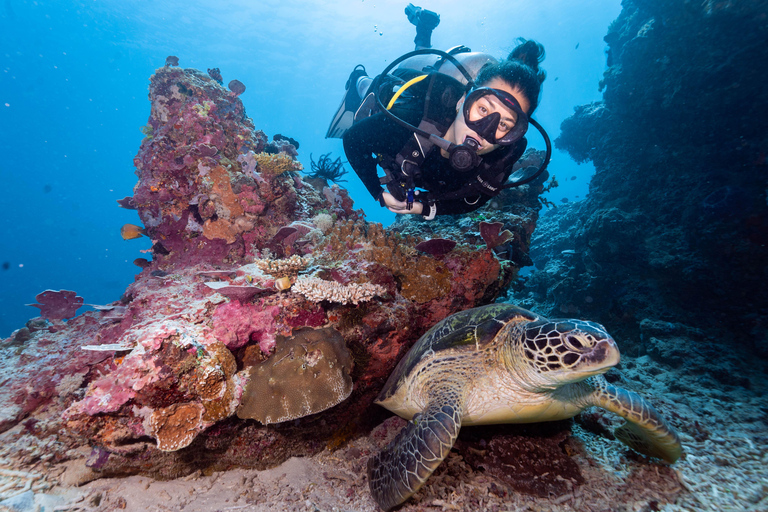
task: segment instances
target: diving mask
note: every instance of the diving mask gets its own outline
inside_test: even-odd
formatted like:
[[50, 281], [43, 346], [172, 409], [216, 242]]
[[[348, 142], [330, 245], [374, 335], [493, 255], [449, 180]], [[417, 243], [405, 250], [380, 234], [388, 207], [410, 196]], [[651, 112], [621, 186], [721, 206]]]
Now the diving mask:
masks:
[[[505, 91], [487, 87], [478, 87], [472, 89], [465, 98], [463, 110], [464, 120], [467, 126], [481, 137], [492, 144], [509, 145], [514, 143], [524, 136], [528, 127], [528, 117], [523, 111], [518, 102], [512, 95]], [[511, 111], [514, 124], [501, 138], [497, 139], [496, 135], [503, 116], [498, 112], [493, 112], [474, 121], [470, 120], [470, 112], [474, 104], [479, 100], [487, 95], [493, 95], [505, 109]]]

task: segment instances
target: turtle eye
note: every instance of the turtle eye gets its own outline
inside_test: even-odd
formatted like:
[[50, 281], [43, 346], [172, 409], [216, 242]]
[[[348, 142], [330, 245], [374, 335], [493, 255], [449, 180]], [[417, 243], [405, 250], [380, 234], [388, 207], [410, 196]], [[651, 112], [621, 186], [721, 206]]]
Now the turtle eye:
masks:
[[577, 337], [573, 335], [569, 335], [565, 337], [566, 341], [572, 348], [577, 350], [581, 350], [585, 348], [584, 345], [581, 340]]

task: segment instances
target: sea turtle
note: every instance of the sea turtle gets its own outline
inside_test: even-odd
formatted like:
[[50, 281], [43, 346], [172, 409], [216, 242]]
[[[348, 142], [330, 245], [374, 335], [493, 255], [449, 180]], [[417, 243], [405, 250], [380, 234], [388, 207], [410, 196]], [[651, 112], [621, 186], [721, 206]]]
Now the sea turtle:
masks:
[[660, 416], [651, 404], [635, 393], [609, 384], [601, 374], [619, 362], [619, 351], [612, 337], [597, 323], [571, 319], [548, 319], [511, 304], [494, 304], [464, 311], [447, 317], [424, 334], [398, 364], [379, 395], [377, 403], [410, 421], [383, 451], [368, 460], [368, 476], [372, 496], [382, 509], [387, 510], [405, 501], [419, 489], [447, 455], [455, 441], [462, 425], [541, 422], [566, 419], [591, 406], [599, 406], [622, 417], [627, 421], [614, 432], [617, 438], [638, 452], [673, 463], [681, 456], [682, 448], [676, 432]]

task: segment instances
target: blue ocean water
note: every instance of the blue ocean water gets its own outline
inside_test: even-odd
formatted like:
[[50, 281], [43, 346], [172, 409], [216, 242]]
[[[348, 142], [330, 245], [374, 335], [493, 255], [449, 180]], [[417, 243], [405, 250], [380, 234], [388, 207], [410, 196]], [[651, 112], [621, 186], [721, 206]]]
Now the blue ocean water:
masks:
[[[0, 76], [0, 124], [3, 221], [0, 228], [0, 337], [6, 337], [38, 312], [28, 306], [43, 289], [74, 289], [87, 303], [104, 304], [118, 299], [139, 269], [131, 263], [151, 246], [147, 238], [123, 241], [119, 228], [126, 223], [141, 223], [135, 211], [120, 209], [115, 201], [131, 194], [136, 181], [133, 164], [149, 114], [148, 79], [169, 55], [178, 55], [181, 67], [220, 68], [225, 82], [238, 78], [248, 88], [241, 98], [255, 125], [269, 136], [279, 133], [299, 140], [301, 161], [308, 170], [311, 155], [343, 156], [341, 141], [324, 139], [327, 126], [340, 101], [347, 75], [360, 62], [374, 75], [399, 55], [413, 49], [414, 28], [402, 13], [407, 1], [339, 0], [330, 3], [289, 0], [236, 1], [44, 1], [4, 0], [0, 12], [0, 41], [2, 45], [2, 72]], [[444, 49], [460, 44], [503, 58], [514, 46], [516, 37], [534, 38], [545, 46], [548, 55], [542, 66], [549, 72], [536, 118], [556, 138], [560, 123], [578, 105], [601, 99], [597, 87], [605, 67], [603, 34], [621, 10], [620, 0], [603, 0], [599, 2], [454, 0], [423, 2], [421, 6], [441, 13], [441, 23], [433, 35], [433, 47]], [[577, 166], [568, 156], [556, 151], [550, 169], [561, 185], [547, 195], [556, 204], [585, 197], [592, 169], [590, 165]], [[358, 209], [363, 207], [369, 220], [390, 224], [394, 217], [372, 200], [350, 168], [347, 185]], [[532, 137], [531, 146], [543, 148], [542, 140]]]

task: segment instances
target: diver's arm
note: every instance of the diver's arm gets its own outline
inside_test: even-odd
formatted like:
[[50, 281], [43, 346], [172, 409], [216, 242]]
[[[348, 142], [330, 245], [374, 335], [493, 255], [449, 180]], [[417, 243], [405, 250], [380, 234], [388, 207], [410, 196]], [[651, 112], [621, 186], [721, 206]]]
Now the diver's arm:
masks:
[[374, 199], [381, 200], [382, 189], [378, 175], [376, 154], [397, 154], [404, 145], [410, 134], [407, 130], [393, 122], [381, 112], [356, 123], [344, 134], [343, 141], [346, 158]]

